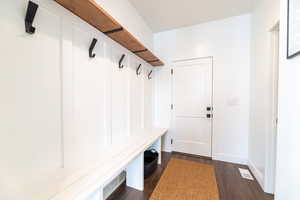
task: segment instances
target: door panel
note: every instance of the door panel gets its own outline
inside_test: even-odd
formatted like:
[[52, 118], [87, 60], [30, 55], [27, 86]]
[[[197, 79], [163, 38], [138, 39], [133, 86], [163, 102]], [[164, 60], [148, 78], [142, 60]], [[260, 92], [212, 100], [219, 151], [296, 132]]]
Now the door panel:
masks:
[[[211, 127], [210, 124], [210, 120], [204, 120], [201, 118], [197, 118], [177, 117], [175, 122], [176, 126], [177, 132], [182, 133], [180, 132], [185, 132], [185, 134], [184, 135], [180, 134], [176, 135], [176, 138], [180, 140], [186, 140], [190, 141], [195, 140], [195, 142], [198, 141], [202, 141], [199, 143], [207, 143], [211, 141], [208, 137], [210, 132]], [[199, 134], [199, 132], [203, 133], [204, 134]]]
[[174, 70], [176, 75], [174, 77], [176, 90], [175, 94], [176, 106], [176, 114], [184, 116], [200, 116], [206, 113], [206, 105], [210, 105], [211, 97], [210, 87], [211, 83], [209, 80], [210, 73], [210, 69], [206, 67], [197, 67], [199, 66], [192, 66], [182, 67]]
[[211, 107], [212, 93], [212, 59], [201, 59], [199, 60], [176, 63], [174, 68], [173, 83], [173, 102], [174, 106], [172, 123], [173, 131], [173, 151], [205, 156], [211, 156], [211, 137], [212, 119], [207, 117], [207, 114], [213, 114], [207, 110], [207, 107]]

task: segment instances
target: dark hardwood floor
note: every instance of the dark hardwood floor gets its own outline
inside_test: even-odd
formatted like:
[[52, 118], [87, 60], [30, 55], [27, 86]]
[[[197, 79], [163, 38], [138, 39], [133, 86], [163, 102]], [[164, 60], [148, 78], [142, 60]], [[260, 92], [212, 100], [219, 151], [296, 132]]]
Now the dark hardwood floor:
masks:
[[239, 172], [238, 167], [247, 168], [247, 166], [229, 163], [217, 161], [213, 161], [208, 159], [188, 156], [180, 154], [162, 152], [162, 165], [160, 165], [156, 171], [152, 176], [145, 180], [145, 188], [143, 192], [132, 189], [123, 184], [107, 199], [110, 200], [145, 200], [149, 199], [165, 168], [168, 162], [172, 157], [182, 159], [194, 161], [201, 163], [214, 165], [215, 167], [216, 176], [220, 195], [220, 200], [273, 200], [273, 196], [265, 194], [260, 187], [257, 181], [249, 181], [241, 178]]

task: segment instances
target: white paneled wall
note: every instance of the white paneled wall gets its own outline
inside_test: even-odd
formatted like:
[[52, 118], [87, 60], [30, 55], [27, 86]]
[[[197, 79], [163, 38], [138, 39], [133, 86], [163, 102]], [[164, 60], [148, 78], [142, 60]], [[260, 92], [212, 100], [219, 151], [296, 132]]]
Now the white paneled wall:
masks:
[[[67, 181], [78, 170], [90, 167], [94, 164], [104, 162], [106, 154], [125, 140], [130, 140], [131, 134], [138, 134], [139, 129], [152, 126], [152, 115], [153, 103], [152, 80], [147, 80], [147, 73], [151, 70], [150, 66], [140, 59], [52, 1], [44, 0], [34, 1], [40, 4], [34, 23], [37, 32], [33, 35], [25, 34], [24, 18], [28, 1], [22, 0], [1, 2], [0, 11], [1, 42], [0, 53], [0, 88], [1, 92], [0, 107], [0, 137], [0, 164], [1, 168], [0, 187], [0, 199], [14, 200], [19, 199], [31, 199], [35, 195], [38, 200], [47, 199], [59, 190], [59, 187], [44, 187], [62, 177]], [[94, 50], [96, 58], [89, 58], [88, 49], [93, 38], [97, 38], [98, 42]], [[123, 69], [119, 69], [118, 62], [122, 54], [126, 55]], [[142, 75], [136, 76], [136, 68], [142, 63]]]
[[144, 118], [143, 114], [144, 108], [144, 81], [145, 81], [144, 77], [142, 73], [138, 76], [136, 72], [137, 68], [140, 64], [137, 60], [133, 59], [131, 59], [130, 68], [129, 67], [130, 75], [130, 119], [132, 119], [130, 122], [130, 129], [133, 134], [137, 134], [138, 130], [140, 130], [144, 125]]
[[129, 96], [129, 69], [128, 65], [129, 63], [128, 54], [123, 61], [125, 68], [119, 69], [118, 62], [122, 55], [122, 50], [116, 49], [110, 49], [109, 51], [110, 63], [110, 69], [112, 70], [111, 83], [111, 111], [113, 120], [111, 121], [112, 125], [112, 129], [111, 142], [114, 144], [118, 144], [122, 142], [125, 138], [129, 136]]
[[154, 95], [153, 80], [154, 72], [152, 72], [151, 79], [148, 79], [148, 75], [151, 71], [151, 69], [147, 68], [143, 73], [145, 82], [144, 85], [144, 124], [145, 122], [144, 127], [147, 128], [151, 128], [153, 125], [153, 117], [154, 103], [153, 105], [154, 99]]

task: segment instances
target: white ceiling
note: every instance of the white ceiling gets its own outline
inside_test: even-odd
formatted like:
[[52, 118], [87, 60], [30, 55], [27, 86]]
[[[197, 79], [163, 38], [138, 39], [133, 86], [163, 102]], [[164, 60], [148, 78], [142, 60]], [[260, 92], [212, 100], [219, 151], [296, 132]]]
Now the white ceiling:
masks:
[[250, 12], [252, 7], [252, 0], [129, 0], [138, 11], [140, 15], [144, 18], [146, 22], [154, 32], [158, 32], [171, 29], [188, 26], [228, 17], [235, 16]]

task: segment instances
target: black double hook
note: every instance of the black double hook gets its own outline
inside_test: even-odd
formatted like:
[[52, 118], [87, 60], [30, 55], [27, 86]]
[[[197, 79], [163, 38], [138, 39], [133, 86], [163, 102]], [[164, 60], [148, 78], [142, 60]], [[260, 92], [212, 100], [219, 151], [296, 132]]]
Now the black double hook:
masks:
[[142, 64], [140, 64], [136, 70], [137, 77], [138, 76], [141, 74], [142, 69], [141, 68]]
[[152, 79], [151, 75], [153, 71], [151, 70], [149, 74], [148, 75], [148, 79], [151, 80]]
[[119, 62], [119, 67], [120, 69], [124, 68], [124, 64], [123, 66], [122, 63], [125, 57], [125, 54], [123, 54], [120, 59]]
[[92, 42], [89, 49], [89, 56], [90, 58], [94, 58], [96, 55], [97, 54], [93, 53], [94, 48], [97, 42], [97, 39], [95, 38], [93, 38]]
[[36, 29], [36, 28], [32, 26], [37, 10], [39, 6], [35, 3], [31, 1], [29, 1], [28, 4], [25, 20], [25, 31], [30, 34], [34, 34]]

